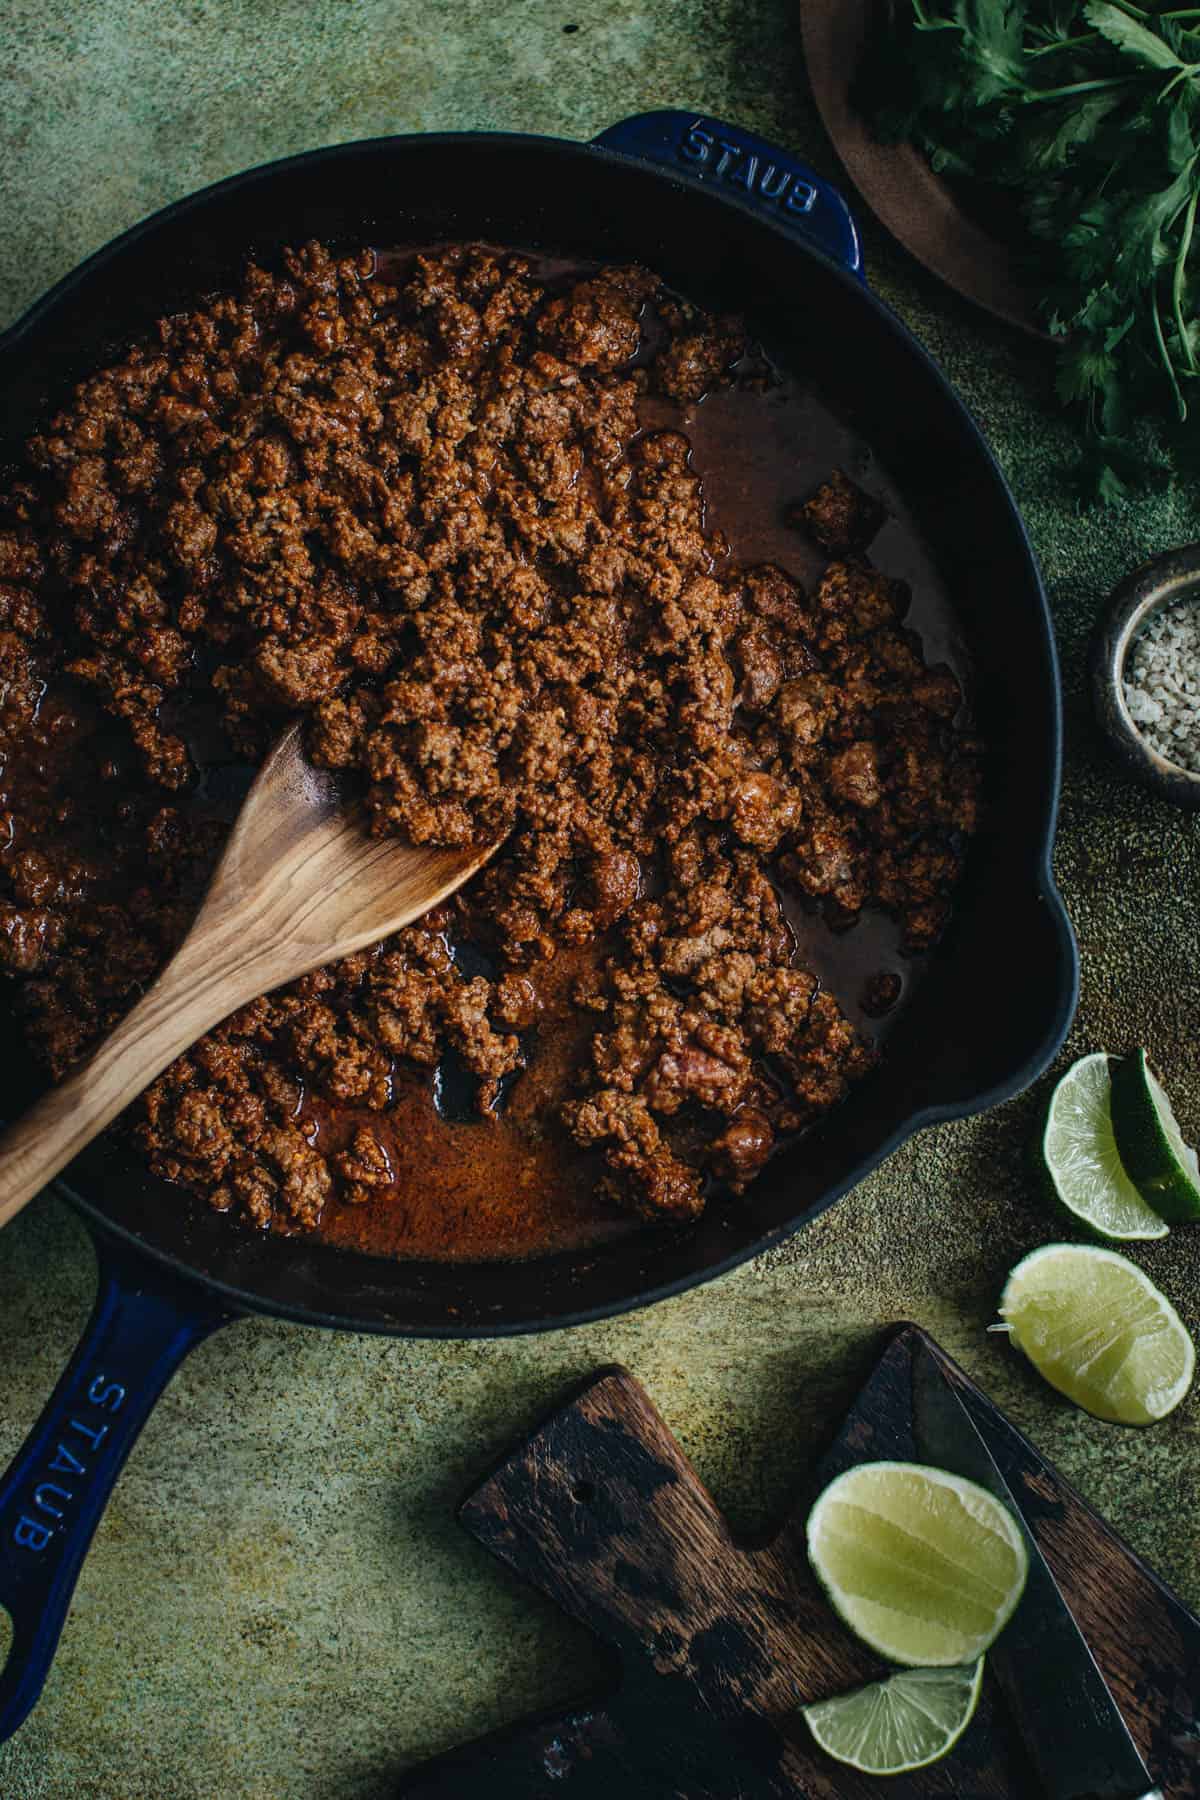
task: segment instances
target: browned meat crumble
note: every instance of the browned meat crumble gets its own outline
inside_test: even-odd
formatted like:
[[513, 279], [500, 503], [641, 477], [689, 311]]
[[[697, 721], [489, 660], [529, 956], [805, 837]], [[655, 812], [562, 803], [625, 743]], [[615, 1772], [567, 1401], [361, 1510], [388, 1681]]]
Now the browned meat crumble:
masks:
[[[705, 522], [700, 477], [679, 431], [639, 432], [638, 401], [647, 390], [690, 404], [724, 379], [746, 346], [737, 322], [704, 317], [639, 268], [609, 269], [548, 288], [525, 258], [467, 246], [417, 256], [393, 286], [368, 251], [339, 259], [312, 243], [272, 274], [250, 267], [239, 290], [162, 321], [158, 342], [91, 378], [29, 448], [29, 464], [0, 504], [0, 746], [5, 760], [0, 955], [19, 985], [32, 1045], [56, 1075], [66, 1071], [138, 996], [184, 930], [224, 830], [191, 816], [188, 705], [210, 692], [237, 752], [256, 761], [290, 718], [305, 713], [313, 758], [363, 779], [376, 830], [448, 845], [508, 834], [502, 851], [461, 899], [385, 943], [249, 1005], [170, 1068], [134, 1111], [137, 1137], [156, 1171], [261, 1224], [313, 1225], [329, 1201], [362, 1202], [391, 1179], [385, 1139], [369, 1127], [406, 1071], [431, 1071], [449, 1048], [477, 1078], [481, 1113], [538, 1050], [539, 975], [564, 946], [596, 946], [575, 996], [594, 1021], [589, 1054], [559, 1098], [560, 1120], [578, 1144], [601, 1150], [612, 1191], [643, 1214], [685, 1219], [699, 1213], [710, 1176], [742, 1190], [777, 1142], [837, 1103], [874, 1060], [830, 994], [795, 959], [780, 892], [790, 891], [845, 928], [868, 906], [894, 915], [910, 952], [930, 948], [942, 929], [977, 805], [976, 746], [954, 723], [963, 697], [949, 669], [927, 667], [904, 619], [908, 594], [865, 560], [882, 509], [837, 470], [795, 517], [833, 560], [811, 593], [776, 566], [738, 568]], [[303, 1093], [364, 1119], [335, 1154], [312, 1143], [299, 1111]], [[868, 1011], [886, 1012], [899, 984], [885, 975], [869, 990]], [[462, 942], [483, 947], [490, 974], [463, 968]]]

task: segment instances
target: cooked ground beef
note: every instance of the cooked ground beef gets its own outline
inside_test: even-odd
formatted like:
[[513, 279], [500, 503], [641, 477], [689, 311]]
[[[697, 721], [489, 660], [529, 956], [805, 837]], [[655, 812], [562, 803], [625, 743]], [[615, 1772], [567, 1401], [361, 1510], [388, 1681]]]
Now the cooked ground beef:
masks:
[[[190, 723], [207, 704], [235, 752], [255, 762], [292, 716], [306, 714], [311, 756], [362, 780], [375, 830], [442, 845], [505, 837], [504, 848], [463, 896], [390, 940], [245, 1007], [154, 1082], [131, 1122], [154, 1170], [263, 1225], [312, 1226], [331, 1200], [357, 1204], [392, 1179], [386, 1141], [368, 1122], [387, 1113], [395, 1083], [454, 1055], [476, 1079], [482, 1116], [538, 1049], [539, 973], [563, 946], [595, 946], [574, 998], [593, 1020], [589, 1052], [558, 1098], [559, 1118], [578, 1144], [602, 1150], [611, 1192], [643, 1214], [687, 1219], [700, 1212], [710, 1176], [744, 1189], [776, 1144], [840, 1100], [875, 1055], [796, 956], [780, 895], [789, 889], [841, 930], [871, 907], [894, 915], [908, 951], [928, 950], [941, 932], [976, 811], [977, 747], [955, 723], [963, 697], [949, 669], [925, 667], [918, 638], [903, 627], [908, 594], [864, 557], [883, 512], [838, 470], [795, 517], [833, 560], [810, 593], [778, 566], [737, 567], [705, 519], [701, 479], [680, 431], [639, 429], [638, 400], [652, 391], [690, 405], [731, 373], [746, 344], [737, 321], [704, 317], [640, 268], [604, 269], [553, 287], [523, 257], [470, 246], [417, 255], [390, 281], [370, 250], [339, 259], [312, 243], [270, 273], [251, 266], [239, 290], [162, 321], [158, 341], [82, 383], [70, 405], [29, 446], [29, 464], [0, 501], [0, 748], [5, 758], [0, 959], [19, 984], [31, 1042], [56, 1076], [83, 1055], [140, 993], [184, 931], [225, 829], [195, 809]], [[303, 1095], [363, 1118], [336, 1153], [319, 1148], [304, 1127]], [[872, 1011], [893, 1004], [895, 980], [871, 992]]]

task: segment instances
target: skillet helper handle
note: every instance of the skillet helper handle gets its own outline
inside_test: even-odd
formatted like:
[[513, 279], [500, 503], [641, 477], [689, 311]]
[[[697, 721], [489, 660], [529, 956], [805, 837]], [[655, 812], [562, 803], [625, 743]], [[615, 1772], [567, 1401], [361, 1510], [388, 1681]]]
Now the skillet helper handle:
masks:
[[861, 244], [853, 214], [840, 192], [794, 155], [739, 127], [700, 113], [670, 109], [637, 114], [606, 129], [593, 140], [594, 145], [637, 159], [662, 165], [688, 181], [719, 188], [728, 198], [763, 215], [800, 238], [865, 282]]
[[121, 1469], [157, 1399], [188, 1351], [233, 1314], [215, 1305], [199, 1288], [160, 1273], [147, 1263], [101, 1245], [100, 1286], [95, 1308], [79, 1345], [42, 1414], [0, 1484], [0, 1606], [11, 1621], [11, 1641], [0, 1679], [0, 1743], [19, 1728], [38, 1700], [51, 1665], [85, 1555]]

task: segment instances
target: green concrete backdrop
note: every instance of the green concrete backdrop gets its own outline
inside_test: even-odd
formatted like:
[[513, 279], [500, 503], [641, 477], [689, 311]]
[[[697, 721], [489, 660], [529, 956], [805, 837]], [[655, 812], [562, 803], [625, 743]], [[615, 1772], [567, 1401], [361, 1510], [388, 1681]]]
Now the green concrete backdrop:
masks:
[[[704, 1289], [629, 1318], [522, 1342], [424, 1345], [330, 1336], [257, 1320], [232, 1327], [195, 1353], [144, 1434], [97, 1536], [40, 1710], [0, 1756], [0, 1800], [384, 1800], [410, 1760], [579, 1690], [603, 1665], [587, 1637], [508, 1577], [453, 1525], [452, 1504], [473, 1476], [572, 1381], [606, 1360], [623, 1360], [643, 1380], [737, 1527], [759, 1529], [784, 1507], [894, 1318], [924, 1322], [1189, 1602], [1200, 1605], [1200, 1401], [1144, 1435], [1107, 1427], [1060, 1404], [985, 1327], [1006, 1268], [1050, 1232], [1022, 1159], [1049, 1083], [985, 1117], [925, 1133], [791, 1245]], [[10, 0], [0, 19], [0, 323], [107, 238], [158, 206], [232, 171], [307, 147], [397, 130], [503, 127], [585, 137], [628, 112], [670, 104], [703, 106], [792, 146], [830, 175], [837, 169], [806, 88], [793, 0], [77, 0]], [[1083, 948], [1083, 1000], [1067, 1055], [1143, 1041], [1170, 1074], [1185, 1128], [1200, 1129], [1196, 908], [1200, 823], [1147, 798], [1113, 769], [1090, 723], [1081, 674], [1088, 626], [1108, 586], [1144, 555], [1200, 536], [1200, 504], [1182, 490], [1103, 513], [1077, 513], [1060, 472], [1071, 442], [1053, 407], [1048, 355], [946, 293], [863, 219], [871, 279], [943, 365], [988, 433], [1023, 505], [1052, 593], [1068, 697], [1067, 774], [1057, 869]], [[40, 1408], [88, 1311], [93, 1254], [73, 1216], [47, 1197], [0, 1237], [0, 1459], [11, 1453]], [[1180, 1231], [1141, 1257], [1198, 1328], [1196, 1239]]]

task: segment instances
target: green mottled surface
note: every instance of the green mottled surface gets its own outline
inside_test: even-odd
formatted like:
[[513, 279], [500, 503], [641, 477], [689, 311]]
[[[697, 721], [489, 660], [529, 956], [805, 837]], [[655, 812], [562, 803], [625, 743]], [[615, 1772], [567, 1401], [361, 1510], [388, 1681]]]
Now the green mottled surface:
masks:
[[[0, 1797], [13, 1800], [383, 1800], [407, 1761], [584, 1687], [599, 1663], [586, 1637], [504, 1575], [452, 1522], [452, 1504], [474, 1474], [571, 1381], [608, 1359], [631, 1365], [738, 1526], [763, 1526], [783, 1507], [893, 1318], [924, 1322], [1189, 1602], [1200, 1605], [1198, 1401], [1147, 1434], [1126, 1433], [1070, 1411], [983, 1329], [1010, 1261], [1050, 1234], [1022, 1160], [1040, 1091], [987, 1116], [923, 1135], [792, 1245], [700, 1291], [631, 1318], [524, 1342], [406, 1345], [244, 1322], [202, 1346], [178, 1378], [136, 1449], [96, 1540], [41, 1709], [0, 1758]], [[0, 18], [0, 318], [10, 318], [77, 260], [146, 212], [210, 180], [295, 149], [392, 130], [503, 126], [585, 137], [625, 113], [672, 102], [726, 114], [835, 168], [805, 89], [793, 0], [197, 0], [11, 0]], [[1047, 356], [940, 290], [866, 222], [871, 278], [943, 364], [975, 410], [1016, 488], [1051, 585], [1068, 692], [1068, 769], [1057, 867], [1083, 948], [1083, 1000], [1070, 1051], [1145, 1042], [1170, 1075], [1185, 1129], [1200, 1130], [1196, 917], [1200, 824], [1147, 798], [1114, 772], [1091, 726], [1082, 690], [1082, 654], [1095, 606], [1114, 580], [1143, 555], [1200, 536], [1200, 506], [1183, 494], [1078, 517], [1057, 471], [1069, 438], [1051, 410]], [[0, 1458], [30, 1425], [84, 1319], [92, 1291], [92, 1250], [71, 1215], [47, 1198], [0, 1238]], [[1178, 1231], [1143, 1257], [1196, 1329], [1200, 1238]]]

